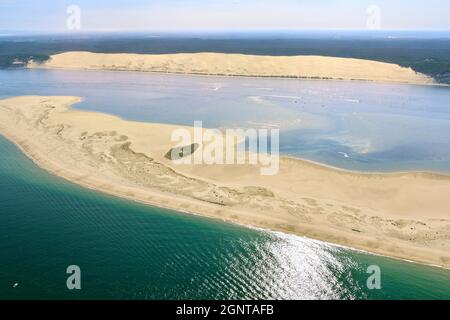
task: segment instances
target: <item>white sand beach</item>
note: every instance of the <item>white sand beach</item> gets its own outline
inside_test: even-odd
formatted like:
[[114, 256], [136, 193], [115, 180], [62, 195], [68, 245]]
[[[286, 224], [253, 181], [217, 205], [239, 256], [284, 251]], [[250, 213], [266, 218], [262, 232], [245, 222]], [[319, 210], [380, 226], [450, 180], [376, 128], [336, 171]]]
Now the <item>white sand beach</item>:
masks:
[[24, 96], [0, 100], [0, 133], [12, 141], [39, 166], [56, 175], [86, 187], [136, 201], [232, 222], [305, 236], [389, 256], [442, 266], [450, 268], [450, 196], [450, 176], [430, 173], [413, 173], [371, 174], [343, 171], [297, 159], [281, 157], [279, 174], [272, 176], [261, 176], [259, 165], [175, 165], [164, 156], [175, 144], [170, 140], [171, 134], [178, 126], [127, 121], [107, 114], [74, 110], [69, 107], [81, 99], [77, 97]]

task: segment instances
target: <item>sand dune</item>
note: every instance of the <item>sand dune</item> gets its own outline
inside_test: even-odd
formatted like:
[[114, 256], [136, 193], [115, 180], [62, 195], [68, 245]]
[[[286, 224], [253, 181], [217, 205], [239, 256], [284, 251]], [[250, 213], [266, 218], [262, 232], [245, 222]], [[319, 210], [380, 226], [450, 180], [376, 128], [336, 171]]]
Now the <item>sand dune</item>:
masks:
[[195, 74], [238, 76], [279, 77], [322, 79], [356, 80], [424, 84], [432, 84], [433, 80], [425, 75], [417, 73], [410, 68], [405, 68], [394, 64], [358, 59], [317, 56], [266, 56], [214, 53], [172, 54], [153, 55], [149, 54], [110, 54], [83, 52], [67, 52], [54, 55], [47, 61], [41, 64], [30, 62], [27, 67], [34, 68], [44, 68], [135, 71]]
[[174, 165], [165, 155], [174, 146], [170, 139], [171, 133], [177, 126], [126, 121], [117, 117], [100, 113], [71, 110], [70, 105], [81, 100], [76, 97], [55, 97], [27, 96], [0, 100], [0, 132], [15, 143], [42, 168], [83, 186], [142, 202], [233, 222], [292, 233], [391, 256], [450, 267], [450, 176], [429, 173], [364, 174], [337, 170], [297, 159], [281, 158], [279, 174], [273, 176], [261, 176], [258, 165]]

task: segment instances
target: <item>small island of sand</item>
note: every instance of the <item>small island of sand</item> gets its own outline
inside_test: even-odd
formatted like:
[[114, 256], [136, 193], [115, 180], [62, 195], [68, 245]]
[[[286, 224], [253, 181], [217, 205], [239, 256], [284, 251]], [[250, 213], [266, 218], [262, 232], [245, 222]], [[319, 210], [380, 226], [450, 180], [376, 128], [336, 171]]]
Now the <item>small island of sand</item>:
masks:
[[280, 77], [314, 79], [352, 80], [420, 84], [434, 84], [433, 79], [423, 74], [418, 73], [410, 68], [405, 68], [395, 64], [359, 59], [316, 56], [269, 56], [234, 54], [216, 53], [146, 54], [113, 54], [82, 52], [68, 52], [52, 55], [48, 61], [41, 63], [30, 62], [27, 67], [32, 68], [99, 70], [134, 71], [210, 75], [269, 77]]
[[83, 186], [132, 200], [231, 222], [301, 235], [389, 256], [442, 266], [450, 268], [450, 196], [450, 177], [446, 175], [419, 173], [367, 174], [339, 170], [297, 159], [281, 157], [279, 174], [272, 176], [261, 176], [258, 165], [175, 165], [166, 155], [173, 146], [170, 133], [179, 126], [127, 121], [107, 114], [74, 110], [69, 107], [81, 99], [76, 97], [25, 96], [0, 100], [0, 133], [12, 141], [38, 165], [52, 173]]

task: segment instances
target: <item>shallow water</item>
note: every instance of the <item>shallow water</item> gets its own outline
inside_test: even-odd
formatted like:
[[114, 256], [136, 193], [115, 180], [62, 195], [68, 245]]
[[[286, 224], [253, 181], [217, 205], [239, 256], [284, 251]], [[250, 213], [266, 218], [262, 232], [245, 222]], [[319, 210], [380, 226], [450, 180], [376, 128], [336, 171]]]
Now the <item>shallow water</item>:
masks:
[[[59, 299], [231, 299], [251, 298], [290, 299], [296, 298], [342, 299], [448, 299], [450, 295], [450, 271], [367, 254], [292, 235], [254, 230], [234, 225], [135, 203], [88, 190], [51, 175], [38, 168], [11, 143], [0, 136], [0, 299], [54, 298]], [[81, 291], [69, 291], [66, 287], [66, 267], [77, 264], [81, 269]], [[366, 285], [369, 265], [378, 265], [381, 270], [381, 290], [369, 290]]]
[[196, 120], [202, 120], [205, 127], [251, 127], [280, 128], [281, 138], [280, 144], [281, 152], [347, 169], [369, 171], [424, 170], [450, 172], [450, 87], [440, 87], [360, 82], [254, 78], [238, 78], [99, 71], [58, 71], [17, 69], [13, 70], [0, 70], [0, 97], [34, 94], [43, 95], [77, 95], [86, 99], [75, 108], [111, 113], [132, 120], [190, 125]]

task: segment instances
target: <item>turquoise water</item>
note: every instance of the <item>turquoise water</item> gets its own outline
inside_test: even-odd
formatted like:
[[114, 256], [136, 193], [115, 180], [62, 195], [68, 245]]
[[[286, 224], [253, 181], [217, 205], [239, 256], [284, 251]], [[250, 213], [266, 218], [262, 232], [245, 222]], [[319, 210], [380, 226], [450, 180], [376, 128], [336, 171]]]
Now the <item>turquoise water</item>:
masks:
[[19, 70], [0, 70], [0, 97], [32, 94], [45, 95], [77, 95], [86, 99], [75, 108], [111, 113], [132, 120], [192, 125], [195, 120], [202, 120], [206, 127], [267, 127], [280, 128], [280, 148], [282, 153], [301, 157], [342, 168], [366, 171], [429, 170], [450, 172], [450, 87], [438, 87], [360, 82], [330, 81], [312, 81], [287, 79], [237, 78], [151, 74], [131, 72]]
[[[0, 136], [0, 299], [224, 299], [259, 298], [282, 299], [304, 298], [336, 299], [448, 299], [450, 295], [450, 271], [362, 253], [299, 237], [255, 230], [194, 216], [187, 215], [126, 201], [82, 188], [45, 172], [37, 167], [12, 144]], [[66, 267], [77, 264], [81, 269], [81, 291], [66, 290]], [[368, 290], [366, 269], [371, 265], [378, 265], [381, 270], [381, 290]]]

